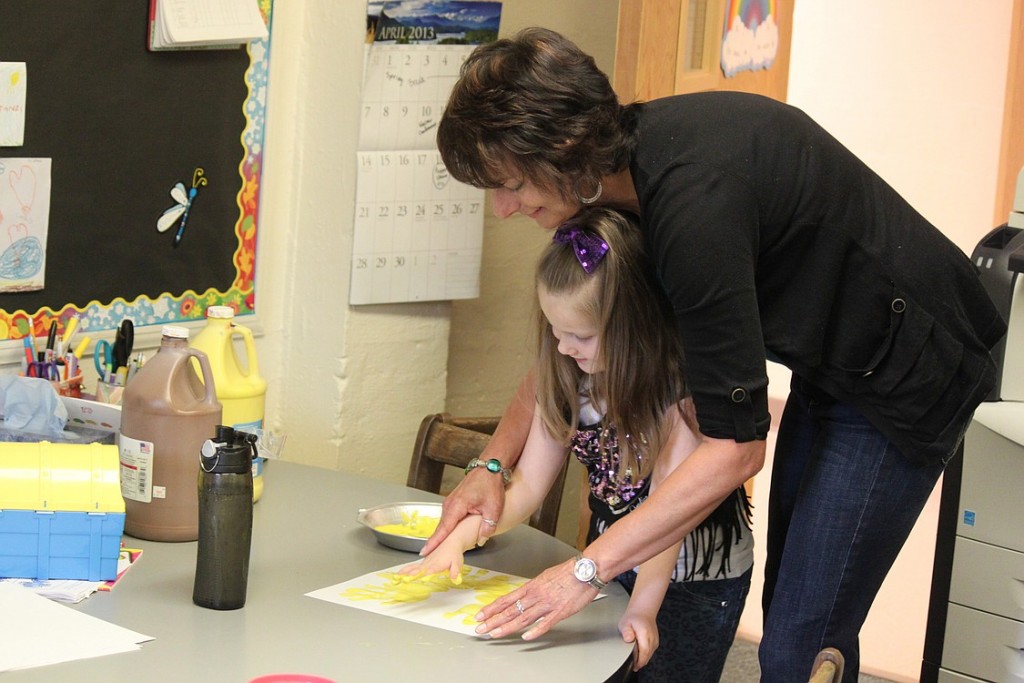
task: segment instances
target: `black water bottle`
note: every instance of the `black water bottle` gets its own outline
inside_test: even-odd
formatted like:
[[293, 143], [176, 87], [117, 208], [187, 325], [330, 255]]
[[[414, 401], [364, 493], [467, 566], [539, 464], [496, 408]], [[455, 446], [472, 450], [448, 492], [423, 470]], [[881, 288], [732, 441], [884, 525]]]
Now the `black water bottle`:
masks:
[[241, 608], [245, 605], [253, 516], [253, 493], [252, 460], [256, 455], [256, 435], [218, 425], [215, 439], [205, 441], [201, 450], [198, 483], [199, 526], [197, 559], [193, 598], [195, 604], [212, 609], [229, 610]]

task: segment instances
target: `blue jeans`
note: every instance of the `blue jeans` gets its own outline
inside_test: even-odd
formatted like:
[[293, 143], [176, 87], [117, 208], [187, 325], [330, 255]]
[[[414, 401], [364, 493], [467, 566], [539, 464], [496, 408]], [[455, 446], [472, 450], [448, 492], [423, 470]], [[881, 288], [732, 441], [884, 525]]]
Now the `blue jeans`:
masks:
[[942, 471], [944, 464], [920, 465], [911, 462], [853, 406], [835, 400], [794, 375], [791, 393], [782, 418], [775, 452], [768, 512], [767, 554], [763, 597], [764, 633], [759, 650], [762, 683], [788, 683], [807, 680], [816, 654], [824, 647], [838, 647], [846, 661], [843, 682], [857, 682], [859, 671], [859, 631], [882, 583], [909, 534]]
[[[752, 570], [736, 578], [671, 583], [656, 618], [660, 644], [647, 665], [627, 680], [642, 683], [718, 683], [737, 629], [750, 585]], [[629, 571], [620, 575], [617, 579], [631, 595], [637, 576], [636, 572]]]

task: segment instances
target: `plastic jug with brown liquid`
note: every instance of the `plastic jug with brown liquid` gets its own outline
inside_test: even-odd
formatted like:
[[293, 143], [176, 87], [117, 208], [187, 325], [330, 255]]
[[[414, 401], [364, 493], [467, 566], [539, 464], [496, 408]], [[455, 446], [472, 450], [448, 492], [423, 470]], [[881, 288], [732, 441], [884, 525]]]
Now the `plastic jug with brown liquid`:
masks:
[[[126, 507], [125, 533], [138, 538], [157, 541], [195, 541], [198, 537], [198, 506], [197, 483], [201, 445], [214, 434], [222, 416], [222, 408], [216, 397], [214, 381], [206, 354], [188, 347], [188, 328], [166, 325], [162, 331], [161, 347], [154, 357], [145, 363], [125, 388], [122, 400], [122, 417], [119, 441], [121, 488]], [[205, 379], [201, 382], [190, 361], [196, 358]]]

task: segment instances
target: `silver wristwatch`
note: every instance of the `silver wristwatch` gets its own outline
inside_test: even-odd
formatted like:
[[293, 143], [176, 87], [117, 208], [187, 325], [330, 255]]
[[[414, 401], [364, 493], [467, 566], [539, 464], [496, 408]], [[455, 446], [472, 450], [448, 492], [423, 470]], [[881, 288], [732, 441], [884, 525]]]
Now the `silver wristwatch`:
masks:
[[588, 584], [600, 590], [607, 586], [607, 582], [601, 581], [598, 577], [598, 571], [596, 563], [591, 559], [583, 557], [581, 554], [577, 554], [573, 572], [574, 577], [580, 581]]

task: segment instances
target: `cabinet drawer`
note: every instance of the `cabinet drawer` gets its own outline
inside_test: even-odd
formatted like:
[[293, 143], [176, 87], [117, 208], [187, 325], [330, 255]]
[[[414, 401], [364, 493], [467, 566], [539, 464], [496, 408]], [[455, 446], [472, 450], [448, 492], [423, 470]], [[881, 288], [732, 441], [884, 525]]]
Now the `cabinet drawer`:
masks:
[[1024, 680], [1024, 623], [970, 609], [951, 603], [948, 612], [941, 667], [956, 672], [988, 681], [1000, 682], [1014, 682]]
[[957, 535], [1024, 552], [1024, 507], [1021, 503], [1021, 488], [1024, 483], [1024, 446], [986, 427], [976, 419], [971, 424], [965, 437]]
[[949, 600], [958, 604], [1024, 622], [1024, 554], [961, 537], [956, 537]]

